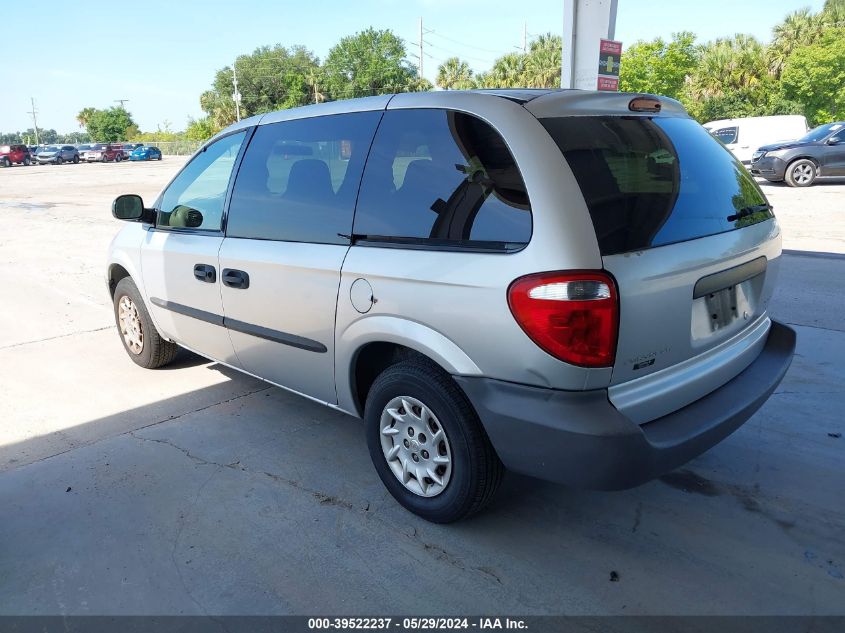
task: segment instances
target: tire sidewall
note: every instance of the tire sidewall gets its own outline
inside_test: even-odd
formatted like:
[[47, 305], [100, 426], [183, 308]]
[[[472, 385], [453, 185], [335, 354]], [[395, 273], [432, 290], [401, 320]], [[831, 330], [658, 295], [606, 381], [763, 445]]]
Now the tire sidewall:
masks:
[[[465, 415], [455, 403], [435, 385], [414, 374], [396, 371], [394, 366], [385, 371], [375, 382], [367, 398], [364, 417], [366, 426], [367, 442], [372, 461], [382, 482], [395, 499], [407, 509], [433, 522], [448, 522], [456, 519], [467, 505], [472, 489], [472, 458], [465, 431], [460, 419]], [[398, 396], [410, 396], [419, 400], [435, 414], [448, 439], [452, 461], [452, 469], [450, 480], [443, 492], [433, 497], [422, 497], [408, 490], [397, 478], [388, 464], [381, 447], [381, 416], [384, 408], [390, 400]]]
[[[811, 186], [815, 181], [818, 175], [818, 169], [814, 162], [808, 159], [800, 159], [795, 161], [788, 166], [785, 179], [790, 186], [795, 187], [804, 187]], [[795, 168], [803, 164], [808, 164], [812, 167], [813, 175], [809, 181], [805, 183], [800, 183], [795, 180], [793, 174]]]
[[[153, 351], [152, 334], [155, 330], [148, 312], [139, 291], [131, 278], [125, 277], [116, 285], [113, 302], [113, 310], [119, 338], [128, 356], [137, 364], [143, 367], [149, 366]], [[141, 324], [143, 339], [143, 346], [140, 354], [133, 353], [128, 347], [120, 330], [119, 311], [119, 303], [123, 296], [128, 296], [137, 308]]]

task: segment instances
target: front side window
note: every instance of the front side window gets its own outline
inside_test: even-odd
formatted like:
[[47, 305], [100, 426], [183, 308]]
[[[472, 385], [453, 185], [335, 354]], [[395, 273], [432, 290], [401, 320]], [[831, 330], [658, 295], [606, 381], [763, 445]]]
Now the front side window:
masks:
[[234, 164], [246, 134], [242, 131], [222, 138], [202, 150], [178, 175], [163, 194], [157, 214], [157, 227], [191, 228], [200, 230], [217, 231], [221, 229], [225, 198]]
[[737, 141], [738, 129], [737, 127], [728, 127], [715, 130], [711, 132], [713, 136], [725, 144], [732, 144]]
[[234, 186], [228, 216], [226, 232], [228, 237], [323, 243], [348, 244], [351, 228], [355, 202], [366, 157], [381, 112], [359, 112], [287, 121], [259, 126], [248, 146]]
[[364, 175], [355, 218], [354, 233], [365, 240], [450, 246], [462, 246], [508, 250], [521, 247], [530, 240], [532, 228], [531, 210], [524, 182], [512, 156], [502, 137], [487, 123], [471, 115], [445, 110], [422, 109], [390, 111], [386, 113], [376, 135]]

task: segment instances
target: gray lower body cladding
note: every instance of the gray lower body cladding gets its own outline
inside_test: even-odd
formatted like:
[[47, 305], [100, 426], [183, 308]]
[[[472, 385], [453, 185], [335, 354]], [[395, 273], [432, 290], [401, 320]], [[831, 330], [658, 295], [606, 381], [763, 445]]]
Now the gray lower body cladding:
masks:
[[580, 488], [610, 490], [631, 488], [668, 472], [696, 457], [732, 433], [757, 411], [780, 383], [792, 360], [796, 339], [794, 330], [773, 320], [765, 346], [755, 361], [733, 379], [712, 393], [670, 414], [642, 425], [629, 420], [609, 402], [606, 390], [571, 392], [533, 387], [478, 377], [456, 376], [456, 380], [474, 405], [501, 460], [508, 470]]

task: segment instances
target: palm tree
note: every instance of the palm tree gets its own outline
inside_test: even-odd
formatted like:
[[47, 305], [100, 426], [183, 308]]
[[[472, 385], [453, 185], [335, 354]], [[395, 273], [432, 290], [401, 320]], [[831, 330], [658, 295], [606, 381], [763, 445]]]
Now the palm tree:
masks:
[[487, 87], [503, 88], [524, 87], [524, 76], [526, 55], [519, 53], [509, 53], [497, 59], [492, 67], [486, 76]]
[[818, 14], [813, 14], [809, 8], [804, 8], [789, 14], [780, 24], [774, 27], [773, 31], [774, 37], [768, 51], [769, 70], [777, 79], [780, 75], [787, 59], [796, 48], [814, 43], [820, 36], [825, 26], [825, 22], [828, 15]]
[[456, 89], [467, 89], [475, 87], [475, 82], [473, 78], [473, 72], [468, 63], [459, 59], [458, 57], [450, 57], [439, 66], [436, 81], [436, 85], [445, 90]]
[[548, 33], [539, 36], [531, 42], [525, 61], [525, 66], [523, 78], [523, 83], [526, 87], [539, 88], [551, 88], [560, 86], [562, 40], [560, 36]]
[[91, 119], [96, 110], [91, 107], [87, 107], [82, 110], [76, 115], [76, 119], [79, 124], [80, 128], [87, 128], [88, 123]]
[[689, 90], [693, 99], [703, 99], [713, 97], [719, 97], [731, 92], [741, 92], [748, 94], [762, 87], [768, 75], [766, 48], [752, 36], [738, 34], [733, 38], [719, 39], [703, 46], [699, 63], [689, 82]]

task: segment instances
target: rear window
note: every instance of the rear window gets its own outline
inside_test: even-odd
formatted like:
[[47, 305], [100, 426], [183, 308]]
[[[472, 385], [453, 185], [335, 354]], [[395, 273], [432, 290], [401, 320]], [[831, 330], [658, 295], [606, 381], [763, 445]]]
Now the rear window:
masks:
[[607, 116], [549, 118], [541, 121], [560, 148], [578, 181], [590, 213], [602, 254], [607, 255], [661, 246], [725, 232], [767, 220], [773, 216], [758, 185], [733, 155], [692, 119]]

